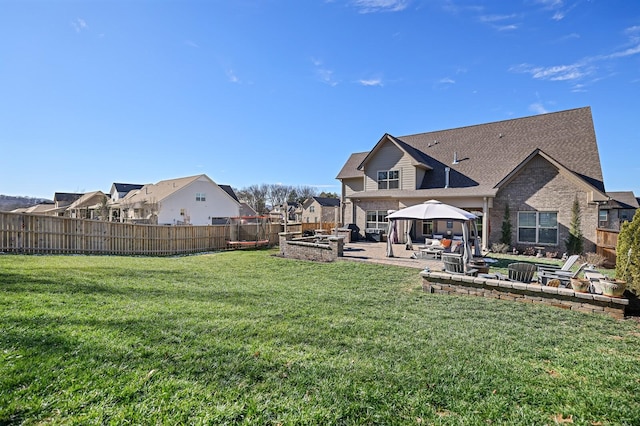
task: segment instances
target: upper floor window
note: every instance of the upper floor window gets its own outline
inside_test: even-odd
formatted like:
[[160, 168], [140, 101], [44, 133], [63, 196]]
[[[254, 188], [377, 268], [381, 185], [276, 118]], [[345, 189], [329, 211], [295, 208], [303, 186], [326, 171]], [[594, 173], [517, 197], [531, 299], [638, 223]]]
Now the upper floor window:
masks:
[[310, 213], [314, 213], [315, 211], [315, 206], [313, 205], [309, 207], [309, 209]]
[[196, 193], [196, 201], [206, 201], [206, 194], [204, 193]]
[[558, 233], [557, 212], [518, 212], [518, 231], [517, 238], [519, 243], [530, 243], [554, 245], [558, 245]]
[[399, 189], [399, 170], [390, 170], [388, 171], [379, 171], [377, 177], [378, 185], [378, 189]]

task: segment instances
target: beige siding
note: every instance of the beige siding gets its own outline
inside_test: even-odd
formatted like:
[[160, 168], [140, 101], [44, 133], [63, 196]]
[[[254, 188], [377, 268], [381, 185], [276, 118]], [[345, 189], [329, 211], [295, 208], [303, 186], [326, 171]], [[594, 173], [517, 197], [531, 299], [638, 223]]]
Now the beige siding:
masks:
[[346, 197], [348, 197], [355, 192], [363, 191], [364, 187], [363, 177], [357, 177], [359, 178], [343, 179], [344, 189], [344, 193]]
[[378, 171], [396, 170], [400, 171], [400, 189], [405, 190], [411, 190], [416, 189], [416, 169], [411, 163], [411, 158], [391, 142], [387, 142], [381, 147], [375, 155], [366, 165], [365, 171], [366, 177], [366, 191], [374, 191], [378, 190], [377, 179], [377, 175]]

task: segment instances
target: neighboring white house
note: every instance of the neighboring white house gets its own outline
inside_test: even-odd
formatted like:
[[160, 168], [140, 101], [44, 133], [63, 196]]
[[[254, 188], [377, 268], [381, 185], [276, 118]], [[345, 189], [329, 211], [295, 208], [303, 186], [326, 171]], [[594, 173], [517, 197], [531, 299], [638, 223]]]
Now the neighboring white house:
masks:
[[100, 215], [100, 211], [101, 205], [104, 205], [106, 196], [102, 191], [93, 191], [83, 195], [68, 206], [65, 215], [72, 218], [93, 219], [98, 219]]
[[111, 205], [112, 210], [120, 210], [119, 214], [113, 215], [121, 217], [123, 221], [142, 222], [146, 223], [176, 225], [208, 225], [221, 218], [235, 217], [239, 216], [240, 204], [236, 199], [204, 174], [199, 175], [161, 181], [155, 184], [147, 184], [136, 190], [130, 191], [127, 195]]

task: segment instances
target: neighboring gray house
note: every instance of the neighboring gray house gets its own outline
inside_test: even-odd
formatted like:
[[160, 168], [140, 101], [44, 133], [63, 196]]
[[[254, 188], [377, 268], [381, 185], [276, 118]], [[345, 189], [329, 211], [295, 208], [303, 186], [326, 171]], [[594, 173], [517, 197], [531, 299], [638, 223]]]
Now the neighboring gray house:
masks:
[[[553, 113], [399, 137], [386, 134], [367, 152], [355, 153], [350, 156], [337, 176], [342, 185], [342, 223], [356, 223], [361, 229], [372, 228], [385, 229], [387, 212], [435, 199], [477, 213], [481, 216], [479, 224], [483, 248], [488, 248], [500, 239], [505, 207], [509, 205], [513, 246], [543, 246], [552, 251], [564, 252], [571, 221], [573, 201], [577, 199], [581, 209], [585, 252], [595, 251], [599, 203], [607, 202], [597, 144], [590, 107], [586, 107]], [[414, 221], [411, 232], [416, 240], [436, 234], [459, 233], [459, 224], [443, 221]]]
[[324, 197], [310, 197], [302, 205], [302, 223], [320, 223], [335, 222], [336, 218], [336, 211], [338, 211], [340, 206], [340, 199]]
[[636, 211], [640, 206], [637, 199], [632, 191], [623, 191], [619, 192], [609, 192], [605, 193], [611, 198], [608, 202], [600, 205], [598, 224], [599, 228], [616, 230], [620, 230], [623, 222], [632, 220]]

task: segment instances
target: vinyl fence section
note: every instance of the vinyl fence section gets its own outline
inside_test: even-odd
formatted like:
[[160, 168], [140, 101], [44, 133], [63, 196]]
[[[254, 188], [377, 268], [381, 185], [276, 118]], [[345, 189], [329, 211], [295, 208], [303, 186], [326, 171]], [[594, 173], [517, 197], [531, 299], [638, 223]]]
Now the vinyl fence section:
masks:
[[[117, 255], [150, 255], [161, 256], [229, 249], [228, 243], [230, 233], [228, 225], [197, 226], [170, 226], [133, 224], [14, 213], [0, 213], [0, 252], [6, 252], [32, 254], [94, 254]], [[271, 246], [278, 244], [278, 234], [281, 230], [281, 224], [269, 224], [266, 231]]]

